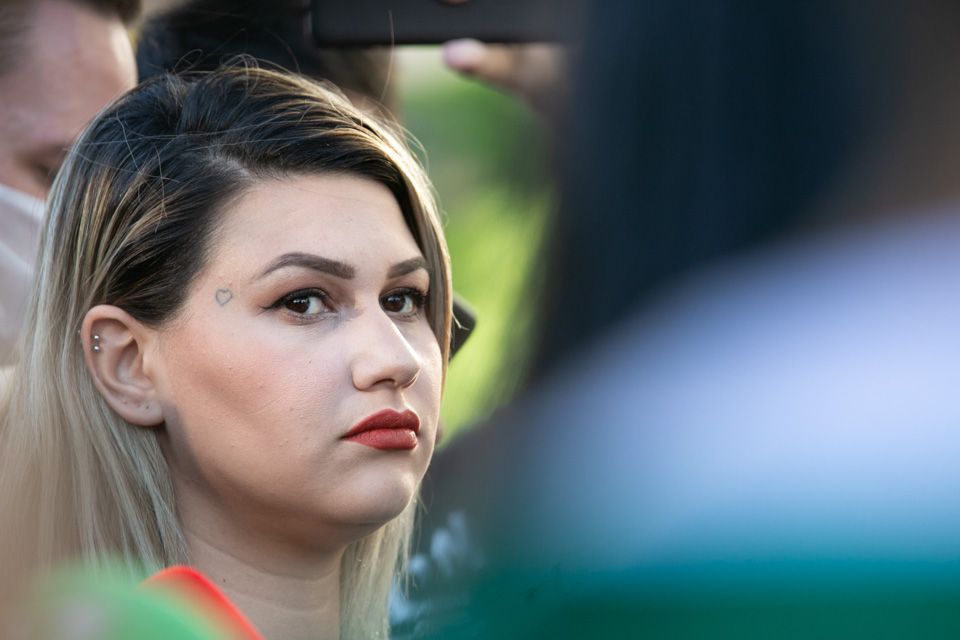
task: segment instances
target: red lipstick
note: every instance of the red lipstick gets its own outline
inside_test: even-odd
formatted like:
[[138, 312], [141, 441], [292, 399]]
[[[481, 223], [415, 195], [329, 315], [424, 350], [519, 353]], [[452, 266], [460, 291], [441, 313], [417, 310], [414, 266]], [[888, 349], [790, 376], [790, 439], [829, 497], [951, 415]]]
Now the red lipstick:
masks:
[[416, 413], [408, 409], [401, 412], [390, 409], [384, 409], [365, 418], [352, 427], [341, 439], [351, 441], [380, 450], [407, 450], [414, 449], [417, 445], [417, 436], [420, 426], [420, 420]]

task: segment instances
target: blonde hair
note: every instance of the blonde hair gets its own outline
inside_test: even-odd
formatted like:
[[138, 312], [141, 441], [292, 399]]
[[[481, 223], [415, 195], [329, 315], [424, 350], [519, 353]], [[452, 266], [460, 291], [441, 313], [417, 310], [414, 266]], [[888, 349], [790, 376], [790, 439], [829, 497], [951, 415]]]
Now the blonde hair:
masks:
[[[80, 557], [95, 565], [107, 558], [126, 558], [132, 571], [189, 562], [185, 540], [177, 519], [172, 484], [155, 432], [128, 424], [112, 411], [96, 389], [84, 363], [79, 331], [85, 312], [99, 303], [117, 305], [148, 326], [162, 323], [180, 308], [188, 283], [201, 270], [220, 210], [258, 178], [339, 171], [369, 178], [390, 187], [433, 274], [427, 314], [446, 361], [449, 354], [451, 307], [449, 260], [431, 188], [423, 170], [394, 128], [358, 111], [341, 96], [308, 79], [247, 66], [182, 77], [165, 76], [142, 85], [97, 116], [77, 142], [55, 183], [42, 241], [36, 288], [18, 363], [0, 414], [0, 518], [3, 528], [0, 567], [28, 572]], [[387, 636], [387, 597], [392, 580], [404, 567], [416, 505], [411, 503], [402, 515], [348, 548], [343, 559], [341, 593], [341, 636], [346, 638]]]

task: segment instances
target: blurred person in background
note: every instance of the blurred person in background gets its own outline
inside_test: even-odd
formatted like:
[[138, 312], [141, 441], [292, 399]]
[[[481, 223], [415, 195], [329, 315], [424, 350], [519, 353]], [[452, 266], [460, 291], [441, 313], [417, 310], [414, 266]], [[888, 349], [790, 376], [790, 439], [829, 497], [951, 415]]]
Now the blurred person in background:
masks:
[[413, 563], [421, 581], [413, 602], [422, 618], [412, 637], [460, 637], [952, 637], [960, 626], [960, 507], [954, 491], [960, 482], [960, 403], [952, 386], [960, 376], [960, 300], [954, 292], [960, 276], [960, 85], [953, 67], [960, 56], [960, 15], [954, 3], [750, 2], [716, 0], [704, 3], [594, 2], [563, 138], [562, 200], [544, 258], [537, 340], [529, 393], [482, 428], [467, 434], [436, 459], [433, 473], [451, 481], [432, 485], [426, 546], [442, 550], [430, 566]]
[[0, 367], [13, 363], [16, 356], [14, 352], [30, 293], [38, 231], [43, 211], [43, 200], [72, 140], [97, 112], [136, 83], [136, 69], [131, 45], [126, 29], [139, 14], [139, 0], [5, 0], [0, 9], [0, 119], [0, 310]]

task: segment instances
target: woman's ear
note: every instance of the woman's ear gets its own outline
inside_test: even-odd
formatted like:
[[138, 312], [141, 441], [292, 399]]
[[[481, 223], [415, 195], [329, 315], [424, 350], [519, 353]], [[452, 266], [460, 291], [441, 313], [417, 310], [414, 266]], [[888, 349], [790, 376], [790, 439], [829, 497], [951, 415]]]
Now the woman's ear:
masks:
[[82, 323], [81, 336], [86, 365], [98, 390], [113, 410], [129, 423], [142, 426], [156, 426], [163, 422], [163, 414], [157, 398], [154, 382], [145, 371], [144, 358], [156, 337], [155, 331], [144, 325], [120, 308], [110, 305], [97, 305], [87, 312]]

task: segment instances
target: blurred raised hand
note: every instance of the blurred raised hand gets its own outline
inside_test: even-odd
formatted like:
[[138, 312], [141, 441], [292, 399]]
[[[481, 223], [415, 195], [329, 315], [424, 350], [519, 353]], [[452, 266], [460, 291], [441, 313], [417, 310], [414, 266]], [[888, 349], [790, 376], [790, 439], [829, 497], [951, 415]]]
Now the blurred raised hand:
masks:
[[550, 43], [488, 44], [472, 39], [460, 39], [444, 43], [442, 53], [444, 62], [450, 68], [466, 76], [482, 81], [523, 101], [535, 111], [548, 119], [555, 118], [566, 97], [568, 70], [568, 53], [564, 45]]

